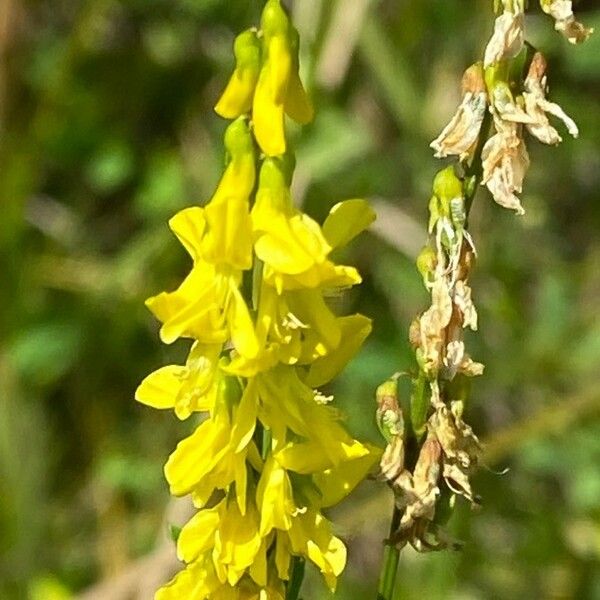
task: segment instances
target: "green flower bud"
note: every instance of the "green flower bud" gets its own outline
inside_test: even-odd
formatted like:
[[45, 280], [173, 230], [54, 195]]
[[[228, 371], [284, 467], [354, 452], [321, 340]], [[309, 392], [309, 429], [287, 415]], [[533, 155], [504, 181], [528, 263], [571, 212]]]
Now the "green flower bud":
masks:
[[289, 36], [290, 23], [287, 15], [279, 0], [268, 0], [261, 17], [261, 27], [265, 40], [268, 42], [271, 37], [280, 36]]
[[437, 257], [435, 249], [428, 245], [425, 245], [419, 254], [416, 261], [417, 269], [427, 284], [429, 277], [434, 271], [437, 263]]
[[275, 192], [287, 190], [288, 186], [288, 179], [286, 166], [284, 164], [282, 159], [278, 157], [267, 157], [263, 162], [260, 172], [259, 181], [259, 189], [264, 190], [268, 189]]
[[382, 435], [388, 443], [398, 436], [402, 437], [404, 433], [404, 418], [398, 402], [398, 389], [397, 378], [394, 377], [379, 385], [376, 391], [376, 400], [377, 404], [376, 419], [377, 425]]
[[456, 175], [452, 166], [448, 166], [436, 174], [433, 184], [433, 193], [440, 200], [448, 202], [454, 198], [463, 196], [463, 185], [461, 180]]
[[254, 146], [252, 136], [249, 127], [248, 120], [244, 117], [240, 117], [231, 123], [227, 128], [224, 137], [224, 141], [227, 152], [231, 158], [254, 152]]

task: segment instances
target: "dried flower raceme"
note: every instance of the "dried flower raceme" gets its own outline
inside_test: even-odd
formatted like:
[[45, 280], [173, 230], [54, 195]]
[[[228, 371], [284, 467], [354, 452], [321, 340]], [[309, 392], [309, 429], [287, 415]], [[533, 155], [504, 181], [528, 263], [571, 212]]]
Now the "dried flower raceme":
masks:
[[[546, 61], [540, 52], [525, 52], [525, 0], [494, 0], [495, 10], [503, 12], [496, 18], [493, 36], [487, 45], [483, 63], [476, 63], [464, 73], [462, 102], [450, 122], [431, 144], [436, 157], [457, 156], [461, 164], [455, 169], [451, 166], [436, 174], [429, 206], [428, 242], [417, 259], [417, 267], [431, 296], [431, 306], [411, 322], [409, 340], [414, 349], [418, 370], [414, 377], [410, 401], [398, 403], [396, 380], [390, 380], [378, 388], [378, 424], [387, 444], [380, 463], [380, 477], [393, 489], [396, 509], [388, 545], [400, 548], [409, 543], [420, 552], [458, 547], [457, 542], [449, 537], [443, 526], [459, 496], [476, 508], [480, 502], [471, 485], [471, 477], [481, 461], [482, 447], [473, 430], [463, 418], [471, 378], [483, 374], [484, 365], [472, 359], [465, 344], [464, 329], [478, 330], [478, 317], [468, 280], [476, 257], [475, 245], [467, 229], [467, 217], [478, 183], [487, 186], [497, 204], [524, 214], [519, 196], [530, 162], [524, 138], [525, 131], [543, 143], [553, 145], [562, 141], [558, 131], [550, 124], [549, 114], [561, 120], [574, 138], [579, 133], [575, 123], [560, 107], [547, 99]], [[555, 17], [558, 28], [573, 42], [583, 41], [592, 33], [574, 20], [570, 2], [559, 0], [541, 0], [544, 10]], [[382, 581], [388, 598], [393, 598], [393, 591], [388, 584], [388, 572], [384, 569]]]
[[539, 0], [543, 11], [551, 16], [555, 19], [555, 29], [563, 34], [571, 44], [577, 44], [586, 41], [593, 32], [593, 28], [587, 28], [575, 19], [572, 6], [572, 0]]
[[[477, 329], [477, 315], [468, 281], [475, 254], [473, 243], [465, 228], [464, 184], [450, 167], [441, 171], [435, 178], [430, 206], [430, 240], [417, 263], [431, 296], [431, 306], [411, 325], [410, 338], [415, 350], [420, 374], [418, 379], [424, 386], [421, 402], [425, 401], [425, 411], [412, 409], [410, 422], [414, 433], [419, 437], [426, 431], [427, 435], [413, 464], [406, 450], [405, 420], [395, 395], [395, 379], [382, 384], [378, 390], [378, 424], [388, 444], [380, 463], [380, 475], [393, 488], [397, 508], [403, 512], [398, 529], [392, 536], [392, 542], [400, 547], [408, 542], [419, 551], [436, 550], [456, 545], [436, 520], [436, 507], [442, 495], [461, 495], [475, 503], [468, 477], [477, 464], [480, 448], [472, 431], [463, 421], [457, 398], [451, 397], [448, 387], [454, 382], [483, 373], [483, 365], [472, 360], [465, 349], [464, 329]], [[458, 403], [454, 409], [447, 408], [446, 401]], [[433, 412], [428, 419], [428, 405]]]
[[[379, 459], [381, 451], [352, 438], [341, 424], [339, 414], [319, 390], [341, 371], [370, 332], [370, 320], [360, 314], [337, 318], [325, 302], [328, 289], [360, 283], [360, 276], [354, 268], [335, 264], [330, 257], [332, 250], [347, 243], [371, 223], [375, 216], [365, 201], [353, 200], [335, 205], [322, 227], [296, 208], [289, 192], [294, 160], [286, 152], [283, 112], [302, 122], [313, 112], [297, 75], [297, 35], [278, 0], [268, 0], [262, 16], [262, 31], [248, 30], [235, 41], [236, 69], [215, 109], [232, 120], [225, 134], [228, 164], [213, 197], [204, 207], [186, 208], [171, 219], [170, 226], [192, 259], [192, 269], [178, 289], [149, 298], [147, 305], [162, 323], [161, 338], [167, 344], [184, 337], [194, 341], [185, 365], [166, 365], [145, 378], [135, 394], [138, 401], [156, 408], [173, 410], [181, 420], [199, 414], [204, 417], [193, 433], [179, 443], [164, 469], [173, 496], [191, 495], [197, 514], [181, 529], [176, 552], [187, 567], [155, 595], [157, 600], [203, 599], [284, 599], [296, 557], [306, 558], [317, 566], [331, 590], [345, 565], [346, 549], [321, 511], [345, 498]], [[267, 157], [258, 157], [257, 143]], [[245, 293], [252, 278], [252, 293]]]

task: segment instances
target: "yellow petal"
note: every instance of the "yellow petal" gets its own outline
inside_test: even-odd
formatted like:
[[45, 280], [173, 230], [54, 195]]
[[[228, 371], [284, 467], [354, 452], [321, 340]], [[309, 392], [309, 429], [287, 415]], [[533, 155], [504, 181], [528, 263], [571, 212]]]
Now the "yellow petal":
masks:
[[338, 203], [331, 210], [323, 225], [323, 233], [330, 245], [334, 248], [345, 245], [368, 227], [375, 220], [376, 216], [373, 210], [365, 200], [358, 199], [354, 199]]
[[284, 154], [286, 150], [286, 143], [284, 129], [284, 105], [275, 101], [273, 95], [270, 71], [272, 67], [268, 64], [263, 67], [257, 84], [253, 102], [252, 118], [254, 127], [254, 135], [262, 151], [268, 156], [278, 156]]
[[302, 124], [308, 124], [314, 119], [314, 111], [313, 106], [304, 88], [298, 73], [296, 70], [293, 70], [290, 76], [284, 107], [286, 114], [296, 122]]
[[211, 419], [207, 419], [196, 430], [193, 434], [180, 442], [169, 458], [165, 466], [165, 475], [170, 487], [172, 495], [181, 496], [191, 492], [194, 487], [221, 461], [228, 451], [228, 429]]
[[301, 290], [288, 294], [288, 301], [291, 312], [303, 323], [318, 336], [322, 343], [325, 351], [330, 351], [338, 347], [341, 337], [340, 320], [336, 318], [326, 304], [320, 291], [316, 290]]
[[252, 268], [252, 226], [247, 199], [231, 196], [222, 201], [210, 203], [206, 208], [206, 218], [209, 225], [209, 230], [204, 241], [203, 247], [205, 260], [215, 264], [225, 263], [237, 269], [246, 270]]
[[276, 538], [276, 542], [275, 561], [278, 575], [281, 580], [289, 580], [289, 568], [291, 560], [291, 549], [287, 534], [281, 531], [277, 531]]
[[293, 27], [289, 27], [290, 47], [293, 59], [292, 67], [285, 103], [285, 110], [288, 115], [297, 122], [301, 124], [307, 124], [314, 118], [314, 112], [312, 104], [309, 99], [299, 76], [299, 36], [297, 31]]
[[170, 365], [161, 368], [147, 376], [138, 387], [135, 394], [135, 398], [137, 401], [157, 409], [166, 409], [174, 407], [177, 395], [181, 386], [181, 378], [185, 371], [184, 367], [174, 365]]
[[293, 501], [291, 482], [286, 472], [275, 458], [271, 455], [265, 464], [257, 489], [257, 504], [260, 508], [261, 515], [260, 522], [260, 533], [263, 537], [269, 534], [273, 529], [287, 530], [292, 526], [291, 517], [296, 508]]
[[371, 469], [379, 460], [382, 452], [381, 449], [368, 444], [369, 453], [355, 459], [340, 463], [337, 467], [313, 475], [313, 480], [320, 490], [322, 495], [320, 506], [325, 507], [333, 506], [338, 503], [350, 493], [368, 474]]
[[307, 385], [313, 388], [321, 387], [338, 375], [357, 352], [371, 331], [371, 319], [358, 314], [341, 318], [336, 321], [341, 331], [341, 339], [336, 351], [314, 361], [305, 380]]
[[170, 228], [176, 235], [181, 243], [195, 261], [199, 259], [202, 238], [204, 234], [206, 222], [204, 215], [204, 209], [200, 207], [190, 207], [179, 212], [170, 219], [169, 224]]
[[258, 396], [255, 382], [250, 380], [247, 384], [242, 396], [239, 406], [235, 409], [235, 413], [231, 435], [231, 447], [235, 453], [239, 452], [245, 448], [252, 439], [256, 425], [257, 406]]
[[244, 356], [251, 359], [257, 356], [260, 349], [251, 317], [246, 304], [239, 290], [236, 285], [232, 283], [230, 287], [230, 297], [228, 311], [228, 321], [231, 332], [231, 339], [234, 346], [239, 353]]
[[218, 506], [214, 508], [201, 510], [193, 516], [191, 520], [183, 527], [177, 541], [177, 555], [180, 560], [189, 563], [195, 561], [199, 556], [213, 547], [214, 543], [214, 537], [219, 524]]

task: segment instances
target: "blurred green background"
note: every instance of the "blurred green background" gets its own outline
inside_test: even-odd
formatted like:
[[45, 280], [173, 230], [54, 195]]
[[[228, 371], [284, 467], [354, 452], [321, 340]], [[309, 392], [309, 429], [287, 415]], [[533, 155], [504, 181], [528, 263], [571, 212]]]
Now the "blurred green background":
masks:
[[[175, 568], [173, 545], [167, 540], [168, 523], [183, 523], [188, 507], [170, 500], [162, 476], [163, 461], [189, 428], [170, 415], [135, 404], [135, 385], [153, 369], [184, 356], [187, 345], [161, 346], [156, 323], [142, 303], [148, 295], [176, 286], [190, 265], [165, 223], [176, 210], [209, 199], [223, 165], [222, 135], [226, 124], [211, 111], [232, 67], [231, 44], [235, 34], [257, 21], [262, 2], [254, 0], [0, 0], [0, 599], [62, 600], [80, 595], [89, 600], [150, 599], [155, 586], [169, 578]], [[522, 201], [528, 213], [521, 219], [495, 206], [485, 190], [475, 200], [471, 228], [480, 256], [472, 287], [480, 313], [480, 333], [470, 340], [473, 356], [487, 364], [486, 373], [474, 383], [469, 418], [488, 445], [487, 464], [475, 480], [484, 505], [476, 514], [461, 505], [450, 529], [467, 543], [463, 552], [420, 556], [408, 550], [401, 555], [399, 599], [600, 599], [600, 136], [600, 34], [581, 47], [570, 47], [553, 29], [552, 20], [533, 10], [528, 22], [530, 41], [548, 54], [552, 97], [580, 124], [581, 136], [554, 149], [531, 143], [532, 164]], [[481, 55], [492, 26], [491, 2], [456, 0], [298, 0], [290, 4], [302, 36], [303, 69], [318, 108], [316, 122], [294, 134], [298, 158], [295, 197], [311, 215], [321, 219], [335, 202], [352, 197], [371, 198], [381, 218], [343, 257], [362, 270], [365, 285], [335, 300], [341, 311], [361, 311], [375, 319], [375, 333], [333, 389], [355, 435], [375, 440], [373, 388], [393, 372], [412, 367], [406, 329], [428, 300], [412, 262], [422, 244], [432, 175], [441, 167], [427, 146], [458, 105], [461, 70]], [[390, 507], [390, 495], [379, 483], [367, 482], [332, 515], [350, 546], [350, 565], [336, 598], [372, 599]], [[600, 12], [594, 0], [579, 2], [581, 19], [600, 33]], [[313, 576], [306, 581], [305, 600], [327, 597]]]

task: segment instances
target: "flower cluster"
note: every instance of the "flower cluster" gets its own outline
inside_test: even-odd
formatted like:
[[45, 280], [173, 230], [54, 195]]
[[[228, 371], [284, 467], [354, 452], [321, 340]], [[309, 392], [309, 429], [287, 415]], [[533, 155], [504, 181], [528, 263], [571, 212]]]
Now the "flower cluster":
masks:
[[[535, 52], [532, 58], [528, 58], [525, 43], [524, 1], [519, 0], [503, 0], [502, 13], [496, 18], [493, 35], [486, 47], [483, 62], [475, 64], [467, 70], [463, 79], [463, 100], [457, 112], [448, 125], [431, 145], [438, 158], [456, 154], [463, 161], [468, 160], [474, 151], [481, 136], [487, 133], [481, 131], [486, 109], [491, 113], [495, 132], [486, 142], [482, 152], [483, 166], [482, 184], [486, 185], [497, 203], [520, 214], [524, 213], [519, 197], [530, 162], [524, 137], [524, 130], [544, 144], [555, 145], [563, 141], [558, 132], [550, 123], [548, 115], [552, 115], [563, 121], [569, 133], [576, 138], [579, 133], [577, 126], [558, 105], [547, 100], [546, 62], [541, 52]], [[544, 11], [555, 17], [557, 30], [562, 31], [572, 43], [584, 42], [593, 30], [585, 28], [574, 19], [570, 0], [542, 0], [541, 5]], [[529, 60], [528, 72], [523, 80], [516, 74], [525, 60]]]
[[169, 225], [194, 262], [191, 271], [176, 291], [160, 293], [146, 303], [162, 324], [160, 335], [165, 344], [182, 337], [194, 340], [185, 365], [168, 365], [149, 375], [137, 389], [136, 400], [156, 408], [172, 409], [181, 420], [200, 413], [197, 429], [178, 444], [164, 469], [173, 496], [191, 495], [198, 512], [180, 531], [176, 552], [187, 567], [156, 594], [157, 600], [224, 598], [283, 598], [297, 558], [309, 560], [317, 566], [331, 589], [346, 563], [346, 549], [321, 511], [345, 498], [379, 458], [378, 450], [351, 438], [319, 389], [337, 375], [370, 333], [370, 320], [360, 315], [335, 317], [325, 300], [329, 290], [358, 284], [361, 278], [355, 268], [334, 264], [330, 253], [356, 236], [375, 218], [365, 201], [351, 200], [334, 206], [322, 227], [295, 207], [289, 190], [294, 162], [285, 142], [285, 114], [302, 123], [311, 119], [313, 111], [298, 74], [298, 36], [278, 0], [268, 0], [262, 15], [261, 29], [243, 32], [235, 41], [236, 68], [215, 110], [232, 121], [225, 134], [228, 163], [214, 195], [204, 207], [189, 207], [172, 218]]
[[[477, 313], [472, 300], [468, 279], [475, 256], [473, 243], [465, 228], [466, 218], [464, 185], [450, 166], [436, 175], [430, 205], [429, 242], [418, 258], [418, 267], [431, 294], [432, 305], [413, 321], [410, 332], [410, 340], [415, 350], [419, 371], [411, 414], [413, 434], [419, 439], [425, 438], [412, 469], [407, 463], [404, 450], [405, 440], [404, 418], [394, 398], [395, 383], [387, 382], [380, 387], [378, 398], [378, 422], [389, 444], [381, 460], [382, 475], [391, 484], [396, 496], [396, 505], [402, 512], [400, 525], [392, 539], [400, 547], [409, 541], [418, 551], [441, 549], [452, 543], [435, 518], [437, 505], [442, 493], [441, 480], [445, 483], [444, 493], [458, 494], [476, 504], [468, 477], [479, 461], [480, 442], [462, 419], [467, 378], [483, 374], [483, 365], [473, 360], [465, 350], [464, 329], [477, 330]], [[426, 406], [424, 413], [419, 410], [419, 404]]]
[[[417, 266], [431, 297], [431, 306], [414, 320], [410, 330], [410, 340], [415, 350], [418, 372], [414, 379], [408, 420], [396, 399], [397, 381], [391, 380], [379, 387], [377, 417], [380, 429], [388, 444], [380, 462], [381, 477], [394, 489], [397, 510], [402, 515], [390, 542], [400, 547], [408, 542], [421, 551], [455, 546], [441, 526], [449, 513], [439, 508], [453, 504], [455, 496], [461, 496], [475, 506], [478, 502], [472, 490], [469, 477], [480, 461], [481, 446], [471, 427], [463, 421], [463, 412], [471, 378], [482, 374], [484, 366], [471, 358], [465, 347], [464, 331], [477, 329], [477, 312], [472, 299], [469, 277], [476, 258], [475, 246], [467, 228], [467, 217], [478, 183], [486, 186], [497, 203], [520, 214], [524, 212], [519, 197], [529, 164], [525, 132], [545, 144], [555, 145], [563, 140], [549, 120], [549, 114], [560, 119], [574, 138], [579, 134], [577, 126], [560, 107], [547, 99], [546, 61], [540, 52], [527, 50], [525, 39], [525, 0], [496, 0], [498, 15], [482, 61], [470, 66], [463, 75], [461, 104], [449, 123], [431, 144], [436, 157], [458, 156], [459, 165], [445, 168], [435, 178], [429, 208], [429, 241], [417, 259]], [[584, 41], [592, 33], [575, 20], [569, 0], [541, 0], [541, 8], [556, 19], [556, 27], [572, 44]]]

